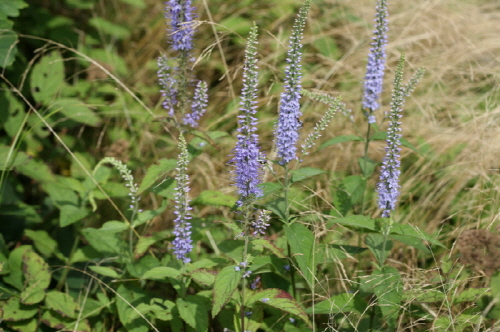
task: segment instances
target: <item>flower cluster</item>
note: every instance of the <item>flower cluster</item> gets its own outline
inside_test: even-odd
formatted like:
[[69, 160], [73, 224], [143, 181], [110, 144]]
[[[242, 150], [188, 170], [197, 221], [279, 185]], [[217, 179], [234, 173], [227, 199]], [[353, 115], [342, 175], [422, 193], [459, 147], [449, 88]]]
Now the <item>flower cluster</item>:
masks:
[[241, 115], [238, 116], [238, 122], [239, 126], [236, 146], [233, 152], [233, 157], [230, 163], [234, 165], [233, 177], [238, 190], [239, 198], [238, 205], [250, 204], [252, 200], [263, 195], [262, 189], [258, 186], [262, 183], [263, 169], [260, 161], [263, 155], [259, 148], [258, 137], [256, 130], [257, 119], [255, 119], [258, 77], [256, 62], [257, 27], [254, 25], [251, 30], [245, 57], [243, 80], [243, 86], [241, 96]]
[[275, 130], [275, 135], [277, 154], [280, 159], [280, 164], [284, 165], [297, 158], [296, 155], [296, 144], [299, 138], [298, 132], [302, 125], [302, 123], [299, 118], [302, 114], [300, 111], [301, 85], [301, 66], [300, 62], [302, 57], [301, 44], [306, 18], [311, 4], [311, 0], [306, 0], [299, 13], [298, 17], [296, 18], [289, 44], [289, 48], [286, 61], [288, 64], [285, 70], [285, 80], [284, 91], [281, 95], [278, 121]]
[[385, 50], [387, 43], [388, 20], [387, 19], [388, 14], [387, 9], [387, 0], [378, 0], [376, 8], [375, 29], [368, 60], [364, 82], [363, 107], [369, 123], [375, 123], [375, 117], [373, 114], [380, 106], [378, 101], [382, 92], [384, 74], [386, 59], [386, 54]]
[[192, 40], [194, 32], [193, 21], [193, 13], [194, 7], [191, 6], [191, 0], [171, 0], [166, 3], [166, 18], [170, 20], [171, 26], [169, 30], [172, 36], [172, 46], [174, 50], [188, 52], [192, 50], [193, 46]]
[[192, 209], [189, 205], [188, 193], [189, 191], [189, 178], [187, 174], [188, 154], [186, 142], [182, 134], [180, 136], [179, 147], [181, 151], [178, 157], [177, 168], [178, 173], [176, 177], [177, 184], [176, 189], [175, 200], [176, 204], [174, 213], [175, 213], [177, 217], [174, 221], [174, 232], [175, 238], [172, 243], [174, 247], [174, 253], [178, 260], [182, 260], [186, 263], [190, 262], [190, 260], [187, 256], [192, 249], [191, 230], [191, 224], [189, 221], [191, 218], [189, 211]]

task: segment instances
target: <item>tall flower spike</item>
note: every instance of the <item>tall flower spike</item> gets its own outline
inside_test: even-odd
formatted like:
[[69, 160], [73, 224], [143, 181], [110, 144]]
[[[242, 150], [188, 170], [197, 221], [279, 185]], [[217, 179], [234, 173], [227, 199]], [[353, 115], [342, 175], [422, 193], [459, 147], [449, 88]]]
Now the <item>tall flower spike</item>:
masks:
[[192, 209], [189, 205], [188, 193], [189, 191], [189, 178], [187, 174], [188, 154], [186, 142], [181, 132], [179, 143], [179, 147], [181, 151], [178, 157], [177, 168], [177, 174], [176, 178], [177, 184], [175, 198], [176, 205], [174, 213], [175, 213], [177, 217], [174, 221], [174, 232], [175, 238], [172, 243], [174, 247], [174, 253], [178, 260], [182, 260], [186, 263], [190, 262], [190, 260], [187, 256], [192, 249], [191, 231], [191, 224], [189, 221], [191, 218], [189, 211]]
[[275, 130], [275, 138], [278, 157], [282, 166], [297, 158], [296, 153], [297, 148], [296, 146], [299, 136], [298, 130], [301, 128], [302, 124], [299, 118], [302, 114], [300, 111], [301, 85], [301, 80], [302, 76], [300, 63], [302, 56], [301, 48], [302, 48], [301, 42], [303, 35], [303, 31], [310, 6], [312, 0], [306, 0], [301, 8], [297, 18], [296, 18], [290, 39], [288, 52], [286, 61], [288, 65], [285, 70], [286, 75], [284, 88], [285, 90], [281, 95], [278, 121]]
[[258, 186], [262, 183], [263, 170], [262, 166], [259, 162], [262, 158], [258, 142], [258, 136], [256, 130], [257, 119], [255, 118], [258, 80], [256, 52], [257, 38], [257, 26], [254, 24], [251, 29], [245, 56], [243, 79], [243, 86], [241, 96], [240, 109], [241, 113], [238, 117], [238, 122], [239, 126], [236, 146], [233, 152], [233, 157], [230, 163], [234, 165], [233, 177], [238, 190], [239, 198], [238, 205], [242, 206], [249, 203], [248, 201], [263, 195], [262, 189]]
[[375, 24], [375, 29], [367, 64], [366, 73], [364, 81], [363, 107], [369, 123], [375, 123], [375, 117], [373, 114], [380, 106], [378, 101], [382, 92], [384, 74], [386, 59], [386, 54], [385, 50], [388, 40], [387, 36], [388, 26], [388, 22], [387, 18], [388, 14], [387, 7], [387, 0], [379, 0], [376, 7]]
[[208, 97], [207, 92], [208, 90], [206, 82], [202, 81], [199, 81], [196, 87], [194, 92], [193, 101], [191, 105], [191, 113], [186, 114], [183, 120], [184, 124], [190, 126], [194, 128], [198, 127], [198, 122], [202, 116], [206, 111], [208, 103]]
[[389, 116], [390, 123], [387, 133], [387, 140], [386, 155], [382, 162], [380, 178], [377, 186], [378, 196], [378, 207], [383, 210], [382, 217], [389, 217], [392, 210], [394, 210], [398, 199], [400, 186], [399, 183], [400, 169], [400, 140], [402, 136], [399, 132], [401, 131], [400, 122], [402, 108], [404, 104], [406, 88], [402, 83], [405, 57], [403, 53], [399, 60], [394, 81], [394, 88], [391, 103], [391, 108]]
[[174, 50], [181, 51], [190, 51], [193, 47], [192, 41], [194, 32], [193, 23], [193, 16], [192, 12], [194, 8], [191, 5], [191, 0], [171, 0], [166, 3], [166, 18], [170, 20], [171, 27], [170, 32], [172, 35], [172, 46]]

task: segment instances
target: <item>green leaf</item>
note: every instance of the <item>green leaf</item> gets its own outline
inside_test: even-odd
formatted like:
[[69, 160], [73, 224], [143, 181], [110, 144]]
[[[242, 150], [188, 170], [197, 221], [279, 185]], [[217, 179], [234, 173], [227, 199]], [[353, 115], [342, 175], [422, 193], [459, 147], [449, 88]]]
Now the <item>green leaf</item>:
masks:
[[32, 305], [26, 305], [20, 302], [19, 298], [14, 297], [10, 297], [6, 302], [0, 302], [1, 306], [4, 312], [4, 321], [18, 321], [28, 319], [34, 316], [38, 313], [38, 306]]
[[365, 141], [361, 137], [354, 135], [342, 135], [328, 140], [322, 144], [320, 145], [319, 150], [320, 150], [329, 146], [332, 145], [340, 143], [348, 142], [361, 141]]
[[139, 257], [143, 255], [149, 248], [152, 245], [160, 241], [164, 240], [169, 236], [169, 232], [161, 232], [157, 233], [153, 233], [152, 235], [148, 236], [140, 236], [134, 250], [134, 255], [135, 257]]
[[374, 172], [378, 164], [378, 163], [366, 157], [361, 157], [359, 158], [358, 159], [358, 164], [360, 167], [362, 171], [364, 178], [369, 178]]
[[260, 185], [263, 190], [263, 197], [265, 197], [274, 193], [282, 190], [284, 188], [278, 183], [271, 182], [267, 182]]
[[78, 206], [67, 204], [69, 205], [65, 205], [61, 206], [60, 210], [60, 214], [59, 223], [60, 227], [65, 227], [74, 223], [84, 218], [90, 214], [90, 210], [85, 208], [82, 208]]
[[176, 302], [179, 313], [181, 317], [187, 324], [193, 328], [198, 332], [203, 332], [207, 331], [208, 327], [208, 307], [205, 303], [207, 299], [201, 296], [197, 295], [189, 295], [184, 299], [178, 298]]
[[216, 273], [212, 271], [208, 271], [204, 269], [200, 269], [194, 271], [190, 273], [191, 278], [197, 283], [203, 286], [210, 287], [214, 285], [216, 277]]
[[148, 222], [152, 220], [156, 217], [160, 215], [164, 212], [168, 205], [168, 200], [165, 199], [159, 208], [155, 210], [149, 210], [143, 211], [138, 213], [137, 217], [133, 220], [132, 225], [133, 229]]
[[215, 282], [213, 289], [213, 299], [212, 316], [215, 317], [229, 300], [236, 289], [242, 277], [243, 270], [235, 271], [236, 265], [232, 265], [226, 267], [218, 273], [216, 277]]
[[205, 269], [215, 267], [215, 266], [224, 264], [225, 266], [226, 261], [225, 259], [219, 258], [213, 258], [209, 259], [205, 258], [203, 259], [197, 260], [194, 262], [189, 263], [186, 267], [186, 272], [191, 272], [200, 269]]
[[9, 275], [3, 277], [3, 281], [11, 285], [17, 289], [17, 290], [22, 291], [24, 287], [23, 276], [23, 257], [26, 252], [31, 252], [33, 247], [24, 245], [14, 249], [10, 252], [8, 263], [8, 266], [10, 271]]
[[27, 7], [28, 5], [25, 1], [21, 0], [2, 0], [0, 3], [0, 17], [18, 17], [20, 13], [20, 10]]
[[384, 267], [381, 269], [376, 269], [368, 279], [367, 283], [372, 286], [377, 297], [379, 306], [385, 319], [389, 325], [389, 326], [394, 327], [396, 319], [397, 319], [403, 292], [401, 276], [398, 270], [392, 267]]
[[192, 201], [192, 205], [203, 205], [218, 206], [222, 206], [233, 207], [237, 200], [236, 196], [225, 194], [219, 191], [213, 190], [205, 190], [200, 193], [198, 197], [197, 197]]
[[107, 277], [118, 279], [119, 278], [119, 274], [113, 269], [109, 267], [99, 266], [89, 266], [89, 269], [92, 270], [92, 271]]
[[17, 151], [13, 150], [8, 146], [0, 146], [0, 171], [5, 171], [12, 170], [13, 167], [20, 166], [28, 162], [29, 156], [25, 153], [21, 151]]
[[[14, 138], [23, 128], [27, 121], [27, 115], [25, 110], [25, 106], [7, 86], [3, 85], [0, 88], [4, 90], [0, 92], [0, 105], [4, 105], [4, 107], [0, 108], [0, 128], [2, 125], [4, 129], [9, 136], [9, 137]], [[7, 160], [3, 156], [0, 160], [4, 160], [6, 162], [0, 163], [0, 167], [2, 167], [6, 164]], [[1, 32], [0, 33], [0, 53], [1, 51]], [[21, 151], [18, 151], [19, 154]], [[1, 62], [1, 55], [0, 60]]]
[[282, 197], [277, 198], [277, 199], [267, 202], [264, 206], [265, 209], [269, 210], [275, 214], [284, 222], [286, 221], [286, 202], [284, 198]]
[[43, 104], [47, 104], [55, 98], [58, 92], [65, 83], [64, 80], [64, 70], [63, 59], [57, 51], [53, 51], [42, 58], [33, 68], [30, 78], [30, 85], [33, 98], [39, 103]]
[[45, 300], [45, 304], [48, 308], [53, 310], [59, 314], [66, 317], [73, 318], [77, 317], [76, 311], [77, 313], [78, 306], [74, 299], [68, 294], [56, 291], [48, 292]]
[[314, 283], [315, 270], [314, 253], [314, 248], [315, 244], [314, 239], [314, 235], [308, 228], [303, 225], [295, 222], [294, 224], [284, 227], [287, 241], [289, 243], [293, 256], [297, 262], [302, 275], [305, 279], [310, 288]]
[[91, 228], [87, 228], [82, 231], [82, 233], [92, 247], [101, 253], [107, 255], [122, 254], [127, 251], [128, 247], [124, 240], [121, 238], [123, 232], [127, 230], [130, 226], [118, 221], [108, 221], [99, 229]]
[[53, 111], [59, 112], [66, 117], [79, 123], [94, 127], [101, 125], [101, 120], [85, 103], [80, 100], [72, 98], [67, 98], [65, 99], [58, 99], [53, 103], [52, 103], [50, 108], [52, 112]]
[[16, 169], [20, 173], [25, 175], [36, 181], [44, 182], [55, 181], [55, 177], [48, 166], [44, 163], [35, 159], [30, 159], [27, 163], [17, 166]]
[[[371, 140], [382, 140], [386, 141], [387, 139], [387, 132], [383, 131], [381, 131], [376, 133], [372, 136]], [[413, 145], [410, 142], [403, 138], [400, 139], [402, 145], [412, 150], [416, 153], [420, 154], [420, 151]]]
[[252, 307], [258, 304], [263, 303], [288, 313], [296, 316], [303, 320], [311, 329], [312, 327], [311, 323], [306, 313], [299, 303], [288, 293], [282, 290], [278, 289], [265, 289], [257, 292], [250, 297], [248, 301], [248, 306]]
[[142, 304], [146, 304], [150, 302], [150, 298], [144, 290], [128, 285], [121, 284], [117, 289], [116, 308], [120, 321], [129, 332], [150, 332], [151, 326], [139, 315], [138, 319], [136, 314], [138, 310], [135, 308]]
[[57, 242], [53, 239], [50, 236], [46, 231], [42, 230], [37, 230], [37, 231], [29, 229], [25, 229], [24, 235], [29, 238], [33, 241], [35, 247], [43, 256], [47, 258], [51, 256], [55, 253], [58, 252], [57, 247]]
[[343, 186], [345, 190], [350, 196], [351, 204], [355, 204], [358, 202], [360, 202], [364, 194], [366, 187], [366, 181], [363, 177], [356, 175], [351, 175], [353, 176], [348, 176], [343, 179]]
[[47, 263], [43, 259], [43, 258], [36, 253], [30, 248], [23, 254], [23, 271], [26, 287], [21, 294], [21, 301], [26, 304], [35, 304], [41, 302], [45, 296], [45, 292], [49, 285], [51, 280], [51, 274]]
[[409, 302], [424, 302], [422, 303], [431, 302], [441, 302], [445, 300], [446, 296], [441, 290], [433, 289], [421, 289], [423, 288], [415, 289], [410, 289], [404, 291], [402, 300]]
[[94, 16], [87, 22], [92, 26], [101, 32], [112, 36], [119, 39], [124, 39], [130, 37], [130, 31], [127, 27], [113, 23], [101, 17]]
[[390, 235], [390, 238], [403, 243], [409, 246], [411, 246], [419, 250], [424, 253], [428, 254], [432, 253], [431, 252], [428, 247], [423, 244], [422, 244], [421, 240], [414, 237], [409, 236], [405, 235], [400, 235], [392, 234], [394, 235]]
[[146, 7], [144, 0], [119, 0], [122, 2], [129, 5], [133, 6], [137, 8], [142, 9]]
[[349, 216], [335, 219], [327, 223], [327, 229], [335, 225], [335, 224], [339, 224], [347, 226], [351, 226], [356, 228], [367, 229], [372, 231], [376, 231], [376, 224], [374, 220], [369, 217], [360, 215], [353, 215]]
[[281, 252], [279, 248], [278, 248], [272, 243], [268, 240], [264, 239], [254, 239], [253, 238], [252, 243], [257, 250], [259, 246], [268, 249], [275, 255], [280, 258], [286, 258], [286, 256]]
[[[5, 68], [9, 67], [14, 61], [17, 51], [18, 36], [14, 31], [3, 28], [0, 31], [0, 67]], [[0, 11], [1, 13], [1, 7]], [[1, 6], [1, 2], [0, 5]]]
[[91, 329], [86, 320], [78, 320], [76, 323], [75, 319], [62, 316], [58, 313], [51, 310], [45, 310], [41, 318], [41, 322], [50, 327], [54, 329], [65, 331], [76, 331], [76, 324], [78, 324], [78, 331], [85, 332], [90, 332]]
[[361, 314], [365, 313], [367, 309], [368, 304], [360, 294], [356, 293], [344, 293], [342, 294], [336, 295], [327, 300], [319, 302], [313, 307], [307, 308], [306, 311], [307, 314], [335, 314], [340, 313], [355, 312]]
[[159, 165], [151, 165], [148, 169], [143, 179], [138, 191], [139, 196], [147, 189], [149, 188], [158, 181], [163, 178], [171, 171], [176, 168], [177, 161], [174, 159], [159, 159]]
[[394, 224], [390, 230], [390, 234], [397, 234], [409, 236], [417, 238], [421, 240], [426, 241], [430, 243], [430, 245], [437, 245], [443, 248], [448, 249], [436, 239], [426, 233], [422, 231], [417, 227], [412, 225], [404, 224]]
[[155, 280], [166, 281], [167, 278], [176, 278], [180, 276], [182, 272], [177, 269], [169, 267], [156, 267], [146, 272], [141, 278], [142, 279], [148, 279]]
[[292, 180], [292, 183], [298, 182], [311, 177], [321, 174], [327, 173], [325, 171], [311, 167], [305, 167], [297, 170], [291, 171], [292, 177], [291, 182]]
[[385, 239], [383, 235], [378, 233], [371, 233], [366, 235], [365, 239], [365, 243], [372, 252], [376, 258], [379, 266], [383, 266], [385, 261], [390, 253], [391, 248], [392, 250], [393, 244], [391, 240]]

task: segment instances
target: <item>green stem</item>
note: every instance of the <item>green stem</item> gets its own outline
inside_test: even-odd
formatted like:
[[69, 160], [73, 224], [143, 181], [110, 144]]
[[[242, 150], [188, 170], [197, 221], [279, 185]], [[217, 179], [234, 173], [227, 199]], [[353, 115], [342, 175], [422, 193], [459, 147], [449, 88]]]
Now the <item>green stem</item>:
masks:
[[[367, 122], [367, 126], [368, 126], [366, 134], [365, 146], [364, 149], [364, 156], [363, 161], [364, 165], [363, 169], [366, 170], [367, 166], [368, 152], [370, 141], [371, 124]], [[361, 215], [363, 215], [365, 210], [365, 201], [366, 185], [362, 195], [361, 202]], [[363, 177], [366, 180], [364, 172], [363, 173]]]

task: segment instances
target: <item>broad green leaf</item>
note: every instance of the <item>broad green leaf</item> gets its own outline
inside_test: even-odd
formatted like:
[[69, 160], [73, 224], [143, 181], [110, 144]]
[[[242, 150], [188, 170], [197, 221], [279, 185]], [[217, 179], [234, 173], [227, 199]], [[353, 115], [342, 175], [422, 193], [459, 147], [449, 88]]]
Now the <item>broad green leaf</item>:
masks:
[[144, 0], [119, 0], [122, 2], [129, 5], [133, 6], [137, 8], [142, 9], [146, 7]]
[[232, 207], [236, 203], [237, 199], [234, 195], [228, 195], [218, 191], [214, 190], [205, 190], [200, 193], [198, 197], [197, 197], [192, 201], [192, 205], [198, 205], [223, 206]]
[[[247, 331], [256, 332], [262, 324], [264, 316], [264, 307], [263, 305], [253, 306], [250, 316], [245, 315], [244, 319], [245, 325], [245, 330]], [[288, 332], [290, 331], [284, 330]]]
[[143, 255], [149, 248], [151, 246], [159, 241], [165, 240], [169, 235], [170, 232], [159, 232], [157, 233], [153, 233], [152, 235], [148, 236], [140, 236], [136, 245], [135, 244], [134, 255], [135, 257], [139, 257]]
[[172, 310], [175, 306], [175, 303], [171, 301], [158, 298], [156, 298], [151, 300], [151, 312], [153, 312], [156, 319], [162, 320], [164, 321], [168, 321], [172, 319]]
[[364, 178], [369, 178], [374, 172], [378, 164], [378, 163], [366, 157], [361, 157], [359, 158], [358, 159], [358, 164], [360, 167], [362, 171]]
[[359, 202], [362, 198], [364, 194], [366, 187], [366, 181], [363, 177], [356, 175], [351, 175], [353, 176], [348, 176], [343, 179], [343, 186], [345, 190], [350, 196], [351, 204], [355, 204]]
[[402, 235], [411, 236], [430, 243], [430, 245], [437, 245], [443, 248], [448, 249], [436, 239], [422, 231], [417, 227], [412, 225], [406, 224], [394, 224], [390, 230], [390, 234], [397, 234]]
[[132, 225], [133, 229], [134, 228], [151, 221], [154, 218], [160, 215], [164, 212], [168, 205], [168, 200], [164, 199], [161, 205], [158, 209], [153, 210], [149, 210], [143, 211], [138, 213], [137, 217], [133, 220]]
[[137, 332], [148, 332], [151, 330], [151, 326], [139, 314], [139, 318], [133, 313], [139, 311], [135, 308], [141, 304], [145, 304], [149, 303], [151, 299], [144, 290], [128, 285], [121, 284], [117, 290], [116, 303], [116, 307], [120, 321], [128, 331]]
[[194, 271], [190, 273], [191, 278], [197, 283], [203, 286], [210, 287], [214, 285], [216, 277], [216, 273], [211, 271], [208, 271], [204, 269], [200, 269]]
[[115, 254], [122, 254], [127, 251], [128, 247], [127, 243], [122, 238], [123, 232], [127, 230], [130, 226], [118, 221], [110, 221], [105, 223], [100, 229], [91, 228], [87, 228], [82, 231], [82, 233], [92, 247], [103, 254], [109, 255], [111, 256]]
[[340, 143], [349, 142], [360, 141], [364, 141], [364, 139], [355, 135], [342, 135], [328, 140], [322, 144], [319, 148], [319, 150], [320, 150], [329, 146], [332, 145]]
[[306, 167], [296, 170], [292, 171], [292, 180], [291, 178], [292, 183], [298, 182], [307, 178], [308, 178], [321, 174], [327, 173], [325, 171], [311, 167]]
[[20, 10], [27, 7], [28, 5], [25, 1], [21, 0], [2, 0], [0, 3], [0, 16], [1, 18], [12, 17], [18, 17], [20, 13]]
[[205, 258], [203, 259], [197, 260], [188, 264], [186, 267], [186, 272], [191, 272], [200, 269], [206, 269], [214, 267], [218, 265], [222, 265], [227, 263], [225, 259], [219, 258], [213, 258], [209, 259]]
[[43, 104], [47, 104], [56, 98], [57, 93], [65, 83], [64, 80], [64, 68], [63, 59], [57, 51], [54, 51], [45, 55], [41, 59], [33, 68], [30, 78], [31, 78], [30, 83], [32, 95], [37, 102]]
[[284, 222], [286, 221], [286, 202], [284, 198], [280, 197], [276, 199], [271, 201], [264, 204], [264, 208], [271, 211], [275, 214]]
[[364, 242], [372, 252], [377, 260], [379, 266], [383, 266], [385, 261], [390, 253], [391, 250], [393, 246], [393, 242], [387, 239], [384, 239], [384, 236], [378, 233], [371, 233], [366, 235]]
[[157, 258], [150, 255], [146, 255], [135, 261], [127, 262], [127, 269], [131, 276], [137, 278], [141, 278], [147, 272], [151, 270], [156, 267], [162, 266], [162, 264]]
[[327, 227], [329, 228], [335, 225], [335, 224], [339, 224], [347, 226], [350, 226], [358, 228], [367, 229], [372, 231], [376, 231], [376, 225], [375, 220], [374, 220], [367, 216], [357, 215], [347, 216], [349, 217], [338, 218], [333, 220], [327, 223]]
[[252, 25], [252, 23], [250, 20], [239, 15], [234, 15], [236, 16], [229, 16], [221, 21], [219, 25], [219, 26], [227, 29], [239, 35], [247, 35]]
[[170, 267], [156, 267], [146, 272], [141, 278], [142, 279], [158, 280], [163, 281], [167, 281], [167, 278], [176, 278], [180, 276], [182, 272], [178, 270]]
[[279, 248], [278, 248], [272, 243], [268, 240], [264, 239], [254, 239], [253, 238], [252, 243], [256, 249], [257, 248], [260, 246], [269, 250], [275, 255], [280, 258], [286, 258], [286, 256], [281, 252]]
[[4, 312], [4, 321], [18, 321], [28, 319], [34, 316], [38, 313], [38, 306], [34, 305], [26, 305], [20, 302], [19, 298], [11, 297], [5, 301], [0, 302], [0, 305]]
[[109, 267], [99, 266], [89, 266], [89, 269], [92, 270], [92, 271], [107, 277], [118, 279], [119, 277], [119, 275], [117, 271], [116, 270]]
[[[16, 330], [16, 331], [25, 332], [36, 332], [38, 331], [39, 319], [34, 317], [33, 318], [25, 320], [17, 321], [13, 321], [8, 323], [9, 331]], [[3, 329], [0, 329], [0, 332], [3, 332]]]
[[252, 295], [247, 302], [250, 307], [252, 307], [258, 304], [263, 303], [288, 313], [296, 316], [303, 320], [311, 329], [312, 327], [311, 323], [306, 313], [300, 304], [288, 293], [282, 290], [278, 289], [264, 289], [266, 290], [259, 291]]
[[428, 247], [423, 244], [420, 239], [413, 237], [405, 235], [401, 235], [393, 234], [389, 237], [395, 240], [403, 243], [409, 246], [411, 246], [419, 250], [424, 253], [428, 254], [432, 253], [431, 252]]
[[85, 208], [82, 208], [78, 206], [67, 204], [69, 205], [64, 205], [60, 207], [60, 214], [59, 223], [60, 227], [65, 227], [74, 223], [84, 218], [88, 215], [90, 214], [90, 210]]
[[381, 269], [376, 269], [369, 278], [368, 282], [373, 288], [378, 300], [378, 304], [387, 323], [392, 327], [394, 327], [400, 307], [400, 303], [402, 299], [403, 291], [401, 276], [398, 270], [392, 267], [384, 267]]
[[[226, 267], [218, 273], [216, 277], [215, 282], [213, 289], [213, 298], [212, 317], [215, 317], [229, 300], [236, 289], [242, 277], [243, 271], [239, 267], [235, 265], [231, 265]], [[238, 267], [238, 271], [234, 269]]]
[[187, 324], [193, 328], [198, 332], [203, 332], [207, 331], [208, 327], [208, 307], [205, 303], [206, 298], [198, 295], [189, 295], [184, 299], [178, 298], [176, 302], [179, 313], [181, 317]]
[[261, 187], [263, 190], [263, 197], [265, 197], [269, 195], [280, 191], [283, 190], [283, 186], [278, 183], [270, 182], [266, 182], [261, 185]]
[[293, 257], [296, 260], [302, 275], [305, 279], [310, 288], [314, 284], [315, 270], [315, 265], [314, 248], [315, 244], [314, 239], [314, 234], [304, 225], [297, 223], [292, 224], [292, 225], [284, 227], [287, 241], [289, 243]]
[[368, 304], [363, 297], [356, 293], [345, 293], [336, 295], [327, 300], [319, 302], [312, 307], [306, 309], [306, 314], [333, 314], [340, 313], [355, 312], [359, 314], [362, 314], [366, 312]]
[[[15, 57], [17, 53], [17, 48], [16, 44], [18, 43], [18, 38], [16, 33], [10, 29], [2, 28], [0, 31], [0, 67], [5, 68], [9, 67], [14, 61]], [[2, 4], [0, 1], [0, 6]], [[0, 10], [1, 13], [1, 7]]]
[[7, 146], [0, 146], [0, 171], [12, 170], [13, 167], [19, 166], [28, 162], [29, 156], [25, 153], [21, 151], [17, 151], [11, 150], [11, 148]]
[[[15, 137], [23, 127], [27, 120], [25, 106], [4, 84], [0, 88], [4, 91], [0, 91], [0, 105], [4, 105], [4, 107], [0, 108], [0, 125], [11, 138]], [[0, 32], [0, 53], [1, 51], [1, 36], [2, 32]], [[1, 160], [7, 161], [7, 159], [1, 158], [0, 159]], [[4, 166], [2, 162], [0, 166]], [[0, 56], [0, 62], [1, 60], [1, 54]]]
[[24, 245], [19, 247], [12, 250], [9, 256], [8, 265], [10, 271], [9, 275], [3, 277], [3, 281], [11, 285], [17, 289], [17, 290], [22, 291], [24, 287], [23, 268], [23, 258], [26, 252], [32, 252], [32, 246]]
[[49, 267], [42, 257], [37, 254], [31, 248], [25, 252], [23, 256], [23, 274], [26, 287], [21, 294], [21, 301], [26, 304], [35, 304], [41, 302], [45, 296], [45, 292], [49, 285], [51, 280], [51, 274], [49, 271]]
[[55, 176], [47, 165], [41, 161], [34, 159], [30, 159], [27, 163], [17, 166], [16, 169], [20, 173], [25, 175], [36, 181], [43, 182], [55, 181]]
[[168, 173], [176, 168], [177, 161], [174, 159], [159, 159], [159, 165], [151, 165], [148, 169], [143, 179], [138, 191], [138, 194], [142, 194], [145, 190], [149, 188], [158, 181], [165, 178]]
[[410, 289], [404, 291], [403, 298], [404, 301], [413, 302], [424, 302], [422, 303], [431, 302], [441, 302], [445, 300], [446, 296], [441, 290], [433, 289], [421, 289], [423, 288], [415, 289]]
[[68, 294], [57, 291], [51, 291], [47, 293], [45, 300], [45, 304], [48, 308], [53, 310], [62, 316], [72, 318], [76, 318], [77, 316], [78, 305], [72, 297]]
[[92, 26], [101, 32], [112, 36], [119, 39], [124, 39], [130, 37], [130, 31], [127, 27], [113, 23], [101, 17], [94, 16], [87, 22]]
[[46, 325], [54, 329], [65, 331], [76, 331], [76, 323], [78, 327], [77, 331], [82, 332], [91, 332], [91, 329], [86, 320], [79, 320], [77, 323], [74, 318], [70, 318], [62, 316], [58, 313], [51, 310], [45, 310], [40, 320]]
[[65, 98], [67, 99], [58, 99], [53, 103], [51, 105], [50, 110], [61, 113], [61, 114], [70, 119], [79, 123], [94, 127], [101, 125], [101, 120], [83, 101], [76, 99]]

